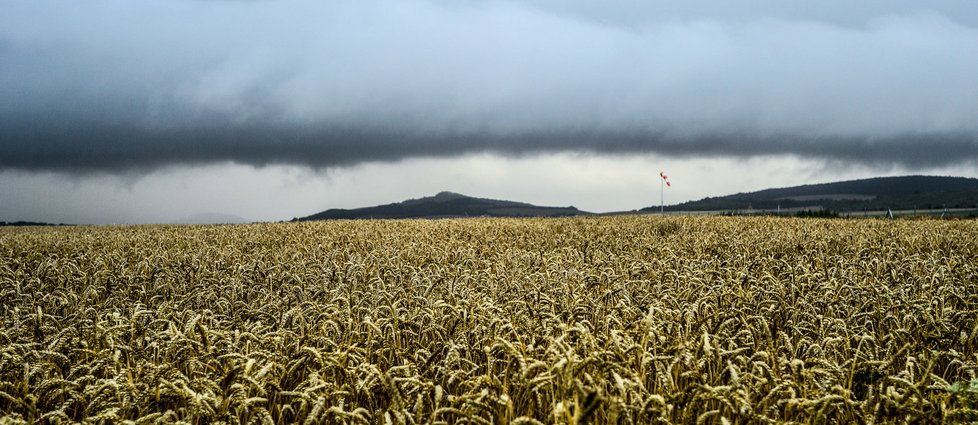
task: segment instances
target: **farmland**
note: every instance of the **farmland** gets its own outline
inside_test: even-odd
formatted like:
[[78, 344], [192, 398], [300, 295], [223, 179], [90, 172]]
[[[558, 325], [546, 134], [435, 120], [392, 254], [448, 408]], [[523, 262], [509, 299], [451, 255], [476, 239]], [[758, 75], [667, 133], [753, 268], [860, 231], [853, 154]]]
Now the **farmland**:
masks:
[[962, 220], [811, 220], [762, 217], [665, 217], [633, 216], [547, 219], [486, 219], [310, 222], [221, 226], [174, 226], [7, 228], [0, 230], [0, 423], [36, 422], [341, 423], [846, 423], [961, 422], [978, 421], [978, 222]]

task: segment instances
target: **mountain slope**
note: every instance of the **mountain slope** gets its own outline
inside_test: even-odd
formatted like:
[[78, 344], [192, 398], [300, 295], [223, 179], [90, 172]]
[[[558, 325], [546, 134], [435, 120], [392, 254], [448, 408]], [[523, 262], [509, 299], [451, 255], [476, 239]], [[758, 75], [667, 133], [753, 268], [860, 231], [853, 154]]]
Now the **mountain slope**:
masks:
[[[688, 211], [762, 209], [803, 209], [807, 208], [846, 211], [888, 209], [975, 208], [978, 203], [978, 178], [926, 176], [876, 177], [875, 178], [762, 190], [757, 192], [741, 193], [719, 197], [711, 197], [665, 207], [671, 211]], [[643, 211], [657, 210], [659, 207], [646, 207]]]
[[574, 207], [546, 207], [511, 201], [476, 198], [451, 192], [441, 192], [434, 196], [377, 206], [354, 209], [331, 209], [295, 220], [301, 221], [339, 219], [390, 219], [413, 218], [436, 218], [478, 216], [503, 217], [548, 217], [586, 215], [591, 213], [578, 210]]

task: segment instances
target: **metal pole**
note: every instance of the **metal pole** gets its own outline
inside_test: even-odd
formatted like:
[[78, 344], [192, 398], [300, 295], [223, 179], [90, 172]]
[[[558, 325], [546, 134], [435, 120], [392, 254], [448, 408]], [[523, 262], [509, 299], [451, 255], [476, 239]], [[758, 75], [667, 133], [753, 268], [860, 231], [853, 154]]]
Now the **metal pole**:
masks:
[[660, 214], [664, 214], [664, 179], [660, 177]]

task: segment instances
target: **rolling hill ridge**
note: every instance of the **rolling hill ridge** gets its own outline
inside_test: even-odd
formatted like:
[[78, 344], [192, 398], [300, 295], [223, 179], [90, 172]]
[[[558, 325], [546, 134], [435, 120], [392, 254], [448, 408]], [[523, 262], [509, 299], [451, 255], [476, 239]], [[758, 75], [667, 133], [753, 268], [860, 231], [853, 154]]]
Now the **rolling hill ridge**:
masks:
[[305, 217], [294, 219], [293, 221], [328, 220], [335, 219], [391, 219], [414, 218], [443, 218], [477, 216], [500, 217], [552, 217], [586, 215], [592, 214], [573, 207], [549, 207], [511, 201], [477, 198], [446, 191], [434, 196], [408, 200], [402, 202], [355, 209], [330, 209]]
[[[741, 193], [686, 202], [664, 207], [668, 211], [720, 211], [754, 209], [820, 209], [838, 211], [933, 209], [944, 208], [976, 208], [978, 204], [978, 178], [927, 176], [901, 176], [897, 177], [884, 177], [770, 189], [747, 193]], [[649, 206], [641, 211], [657, 211], [659, 206]]]

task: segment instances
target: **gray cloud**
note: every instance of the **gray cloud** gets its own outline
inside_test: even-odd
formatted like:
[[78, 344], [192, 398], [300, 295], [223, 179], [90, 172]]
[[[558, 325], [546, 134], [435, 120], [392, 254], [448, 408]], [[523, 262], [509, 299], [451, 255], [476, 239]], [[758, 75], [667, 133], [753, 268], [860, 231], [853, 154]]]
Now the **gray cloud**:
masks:
[[739, 156], [794, 154], [870, 165], [941, 166], [978, 158], [978, 19], [964, 1], [931, 2], [924, 8], [909, 2], [865, 2], [853, 9], [842, 2], [826, 2], [822, 8], [789, 8], [776, 1], [715, 8], [698, 1], [665, 5], [543, 1], [487, 1], [459, 4], [441, 1], [272, 2], [110, 0], [94, 3], [47, 0], [7, 4], [0, 26], [0, 168], [88, 172], [150, 169], [167, 165], [230, 161], [258, 165], [282, 163], [324, 167], [425, 156], [449, 156], [482, 151], [511, 155], [552, 151], [657, 152], [683, 156]]

